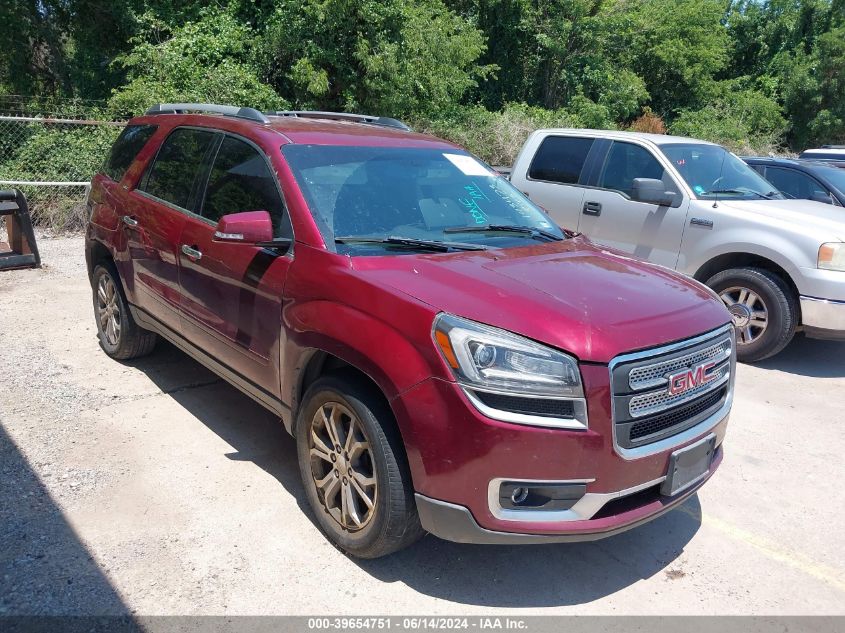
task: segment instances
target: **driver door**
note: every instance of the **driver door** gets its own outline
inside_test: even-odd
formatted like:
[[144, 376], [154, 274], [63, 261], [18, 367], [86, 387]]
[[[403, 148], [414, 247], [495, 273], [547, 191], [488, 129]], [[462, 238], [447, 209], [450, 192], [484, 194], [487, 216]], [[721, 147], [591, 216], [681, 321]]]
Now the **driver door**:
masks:
[[631, 254], [637, 257], [674, 269], [677, 263], [689, 202], [686, 196], [677, 196], [676, 206], [664, 206], [632, 200], [633, 180], [637, 178], [650, 178], [662, 180], [667, 191], [680, 192], [679, 188], [668, 174], [661, 163], [646, 147], [624, 141], [614, 141], [610, 147], [597, 178], [585, 192], [578, 229], [594, 241]]
[[292, 237], [278, 182], [264, 153], [256, 145], [235, 136], [226, 135], [208, 167], [206, 185], [198, 198], [197, 213], [188, 218], [181, 236], [178, 254], [180, 261], [181, 306], [184, 317], [183, 329], [187, 338], [221, 363], [278, 399], [282, 300], [285, 280], [292, 257], [270, 249], [243, 242], [222, 241], [215, 238], [217, 223], [221, 216], [247, 211], [263, 210], [270, 213], [274, 226], [274, 237]]

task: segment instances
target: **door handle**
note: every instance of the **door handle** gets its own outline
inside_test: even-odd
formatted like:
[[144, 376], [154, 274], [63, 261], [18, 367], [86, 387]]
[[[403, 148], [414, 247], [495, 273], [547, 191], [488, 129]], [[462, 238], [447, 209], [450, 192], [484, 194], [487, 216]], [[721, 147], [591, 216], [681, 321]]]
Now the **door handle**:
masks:
[[138, 220], [125, 214], [122, 218], [122, 222], [129, 227], [137, 227], [139, 224]]
[[585, 202], [583, 209], [583, 214], [588, 215], [596, 216], [600, 216], [602, 207], [601, 203], [595, 202]]
[[195, 260], [200, 260], [202, 256], [201, 251], [197, 249], [187, 245], [182, 245], [181, 248], [182, 253], [191, 258]]

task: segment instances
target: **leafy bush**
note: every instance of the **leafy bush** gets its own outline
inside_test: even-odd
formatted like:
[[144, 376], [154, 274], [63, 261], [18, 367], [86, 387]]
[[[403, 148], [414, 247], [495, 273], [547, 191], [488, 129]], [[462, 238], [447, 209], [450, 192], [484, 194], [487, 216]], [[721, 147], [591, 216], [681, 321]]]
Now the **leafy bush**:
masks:
[[425, 114], [451, 107], [494, 68], [476, 64], [485, 47], [482, 34], [471, 24], [446, 8], [442, 0], [361, 0], [355, 3], [344, 0], [286, 0], [280, 3], [263, 40], [264, 63], [273, 84], [283, 94], [290, 94], [298, 106], [326, 110], [362, 111], [392, 116], [406, 116], [413, 113]]
[[753, 89], [733, 90], [733, 84], [721, 86], [721, 94], [717, 94], [712, 102], [701, 109], [681, 111], [669, 128], [673, 134], [698, 138], [722, 144], [739, 153], [748, 154], [766, 154], [779, 151], [787, 126], [779, 105], [772, 99]]
[[444, 138], [464, 147], [492, 165], [511, 165], [529, 134], [539, 128], [560, 127], [611, 127], [603, 117], [606, 112], [588, 100], [581, 100], [577, 113], [566, 110], [550, 110], [519, 104], [508, 104], [501, 112], [490, 112], [480, 105], [453, 109], [447, 114], [434, 118], [412, 118], [411, 123], [417, 131], [428, 133]]
[[152, 104], [160, 102], [197, 102], [228, 103], [264, 109], [284, 109], [288, 104], [270, 86], [259, 79], [254, 56], [256, 38], [250, 27], [239, 22], [228, 12], [212, 8], [201, 11], [199, 18], [168, 33], [167, 28], [148, 14], [145, 18], [145, 28], [133, 41], [135, 45], [131, 52], [119, 57], [115, 63], [127, 73], [128, 83], [114, 92], [108, 104], [114, 115], [137, 115], [142, 113]]

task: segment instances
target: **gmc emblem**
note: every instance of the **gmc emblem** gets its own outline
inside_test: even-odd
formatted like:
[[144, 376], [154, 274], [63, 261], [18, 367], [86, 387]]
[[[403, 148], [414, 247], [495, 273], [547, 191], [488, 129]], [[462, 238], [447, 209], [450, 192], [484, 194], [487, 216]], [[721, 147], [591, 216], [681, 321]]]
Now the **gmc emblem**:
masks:
[[715, 362], [707, 362], [674, 374], [667, 375], [668, 383], [668, 393], [673, 396], [678, 395], [712, 381], [717, 377], [710, 373], [717, 363]]

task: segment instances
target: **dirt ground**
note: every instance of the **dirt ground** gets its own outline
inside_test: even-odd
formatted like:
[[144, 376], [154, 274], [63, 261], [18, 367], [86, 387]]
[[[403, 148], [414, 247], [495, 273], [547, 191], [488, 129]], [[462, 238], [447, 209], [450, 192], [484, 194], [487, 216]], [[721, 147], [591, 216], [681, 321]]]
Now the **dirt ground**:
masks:
[[723, 466], [703, 490], [683, 507], [639, 529], [596, 543], [521, 547], [455, 545], [430, 537], [391, 558], [365, 562], [348, 559], [326, 542], [308, 516], [295, 462], [294, 443], [272, 415], [175, 349], [163, 343], [151, 357], [126, 364], [108, 359], [97, 346], [81, 237], [41, 240], [44, 269], [0, 273], [0, 614], [479, 614], [483, 613], [674, 614], [845, 614], [845, 345], [797, 338], [779, 357], [756, 366], [741, 366]]

